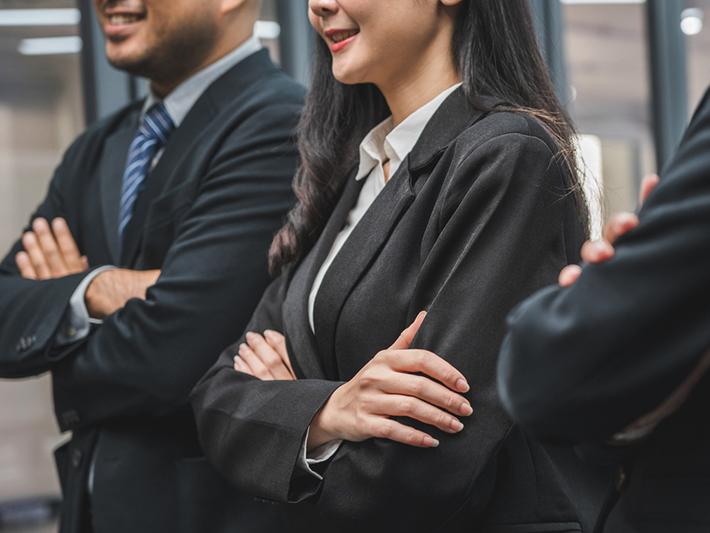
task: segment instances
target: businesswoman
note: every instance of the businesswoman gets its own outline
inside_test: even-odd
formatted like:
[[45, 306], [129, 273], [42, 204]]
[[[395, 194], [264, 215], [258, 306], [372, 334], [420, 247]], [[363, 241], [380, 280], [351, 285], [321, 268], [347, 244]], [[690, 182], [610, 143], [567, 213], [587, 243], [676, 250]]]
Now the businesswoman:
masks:
[[227, 350], [194, 390], [193, 404], [204, 450], [213, 464], [236, 486], [260, 498], [297, 504], [288, 507], [296, 531], [483, 531], [518, 532], [579, 531], [576, 517], [542, 448], [519, 431], [506, 416], [496, 392], [495, 368], [506, 314], [521, 299], [554, 280], [561, 267], [571, 262], [585, 235], [583, 199], [574, 172], [572, 130], [555, 97], [537, 48], [526, 0], [310, 0], [309, 17], [319, 36], [312, 87], [300, 131], [302, 162], [295, 184], [300, 201], [275, 239], [269, 260], [279, 275], [263, 297], [242, 340]]

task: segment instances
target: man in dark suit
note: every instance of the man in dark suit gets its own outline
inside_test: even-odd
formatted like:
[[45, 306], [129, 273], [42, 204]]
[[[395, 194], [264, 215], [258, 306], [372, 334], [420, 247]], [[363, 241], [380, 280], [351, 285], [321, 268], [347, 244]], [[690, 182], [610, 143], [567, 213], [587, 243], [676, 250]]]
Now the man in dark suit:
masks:
[[269, 525], [270, 513], [252, 509], [254, 503], [230, 493], [203, 460], [186, 400], [191, 388], [216, 359], [221, 349], [239, 336], [267, 284], [267, 251], [272, 237], [292, 203], [291, 180], [298, 162], [293, 134], [303, 102], [303, 89], [276, 68], [251, 32], [259, 10], [259, 0], [149, 1], [96, 0], [96, 6], [107, 40], [107, 57], [118, 68], [150, 79], [150, 95], [90, 127], [68, 150], [28, 228], [4, 260], [0, 271], [0, 377], [18, 378], [52, 372], [55, 412], [61, 430], [72, 432], [72, 439], [56, 453], [63, 494], [62, 531], [110, 533], [248, 531]]
[[[639, 213], [639, 226], [618, 239], [613, 257], [603, 263], [586, 266], [570, 288], [547, 288], [519, 306], [509, 317], [510, 330], [503, 346], [499, 367], [499, 383], [506, 406], [515, 418], [537, 435], [580, 443], [580, 451], [591, 459], [615, 460], [618, 472], [596, 530], [608, 532], [681, 533], [707, 532], [710, 528], [710, 430], [706, 412], [710, 402], [710, 274], [710, 91], [704, 98], [674, 158]], [[607, 244], [587, 249], [588, 257], [611, 255]]]

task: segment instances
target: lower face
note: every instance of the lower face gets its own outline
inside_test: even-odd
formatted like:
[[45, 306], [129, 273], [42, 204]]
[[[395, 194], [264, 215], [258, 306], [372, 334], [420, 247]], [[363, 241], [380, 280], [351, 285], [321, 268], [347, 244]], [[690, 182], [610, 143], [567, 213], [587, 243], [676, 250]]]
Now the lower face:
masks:
[[440, 22], [437, 9], [438, 0], [338, 0], [338, 12], [329, 17], [319, 17], [310, 9], [309, 16], [311, 23], [330, 49], [333, 61], [333, 74], [338, 81], [346, 84], [373, 83], [379, 85], [402, 76], [413, 69], [437, 35]]
[[191, 0], [94, 0], [97, 15], [106, 39], [106, 52], [109, 62], [116, 68], [153, 80], [159, 80], [176, 76], [194, 67], [212, 48], [216, 40], [216, 9], [211, 7], [215, 2], [195, 2]]

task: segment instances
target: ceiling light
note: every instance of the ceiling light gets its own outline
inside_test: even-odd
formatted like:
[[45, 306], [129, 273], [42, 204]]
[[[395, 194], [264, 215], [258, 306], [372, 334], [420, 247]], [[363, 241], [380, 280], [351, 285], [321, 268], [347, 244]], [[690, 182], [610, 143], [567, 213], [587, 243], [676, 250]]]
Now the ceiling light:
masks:
[[82, 41], [80, 37], [76, 36], [65, 36], [67, 37], [33, 38], [23, 39], [18, 46], [18, 52], [23, 55], [31, 56], [46, 55], [73, 54], [79, 53], [82, 48]]
[[81, 13], [79, 9], [71, 8], [64, 9], [0, 9], [0, 27], [25, 26], [74, 26], [78, 25], [81, 19]]
[[687, 8], [681, 14], [681, 23], [680, 21], [681, 29], [685, 35], [691, 36], [699, 34], [703, 30], [704, 14], [700, 8]]

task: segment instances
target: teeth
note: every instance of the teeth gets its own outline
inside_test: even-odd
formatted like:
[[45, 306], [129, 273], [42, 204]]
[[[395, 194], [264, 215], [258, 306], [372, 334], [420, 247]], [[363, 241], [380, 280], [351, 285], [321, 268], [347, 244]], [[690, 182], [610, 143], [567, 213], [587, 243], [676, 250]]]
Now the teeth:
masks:
[[129, 24], [138, 21], [140, 17], [136, 15], [110, 15], [108, 18], [110, 23], [114, 25]]
[[341, 32], [337, 33], [332, 36], [332, 40], [337, 43], [347, 39], [357, 34], [359, 30], [349, 30], [351, 31]]

